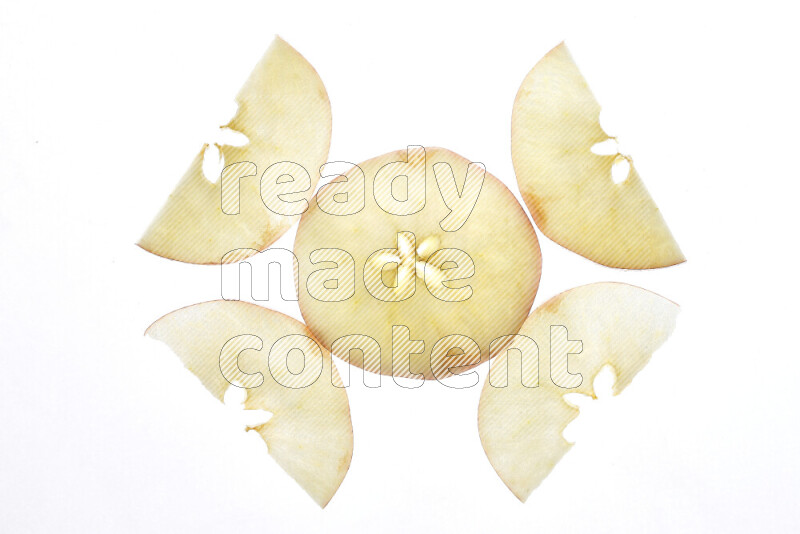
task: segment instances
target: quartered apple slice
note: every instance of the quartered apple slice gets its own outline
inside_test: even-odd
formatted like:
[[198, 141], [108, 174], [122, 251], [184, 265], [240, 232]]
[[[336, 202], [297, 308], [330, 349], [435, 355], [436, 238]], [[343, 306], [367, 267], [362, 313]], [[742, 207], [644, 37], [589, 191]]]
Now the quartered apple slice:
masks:
[[[319, 168], [326, 161], [331, 137], [331, 114], [328, 96], [321, 80], [312, 66], [295, 49], [277, 37], [237, 95], [238, 110], [231, 122], [224, 127], [247, 135], [248, 143], [241, 147], [223, 145], [220, 149], [226, 168], [213, 183], [203, 175], [202, 167], [206, 145], [199, 153], [139, 243], [142, 248], [163, 257], [195, 264], [211, 264], [238, 261], [268, 247], [297, 221], [313, 192], [319, 177]], [[246, 252], [225, 256], [230, 250], [251, 249]]]
[[571, 447], [561, 433], [580, 411], [563, 398], [566, 393], [579, 393], [595, 397], [593, 379], [605, 364], [611, 366], [616, 373], [615, 394], [621, 392], [647, 363], [655, 350], [668, 338], [675, 326], [678, 306], [671, 301], [643, 289], [620, 283], [596, 283], [566, 291], [543, 304], [530, 315], [511, 344], [492, 360], [489, 375], [481, 393], [478, 420], [480, 438], [489, 461], [508, 488], [523, 502]]
[[686, 261], [659, 211], [631, 162], [628, 177], [617, 185], [612, 178], [612, 168], [622, 155], [598, 156], [591, 151], [594, 145], [611, 139], [599, 125], [600, 108], [563, 42], [547, 54], [530, 72], [521, 85], [514, 104], [512, 120], [512, 158], [521, 193], [539, 229], [548, 237], [566, 248], [600, 264], [616, 268], [645, 269], [669, 266]]
[[273, 416], [267, 422], [254, 428], [268, 445], [269, 452], [282, 468], [323, 508], [339, 487], [349, 467], [353, 449], [353, 435], [347, 394], [328, 352], [320, 348], [304, 325], [280, 313], [241, 301], [212, 301], [183, 308], [166, 315], [149, 327], [146, 334], [167, 344], [215, 397], [222, 401], [226, 391], [232, 384], [246, 389], [245, 409], [269, 411]]
[[482, 166], [443, 148], [410, 147], [368, 160], [348, 171], [332, 183], [323, 185], [299, 225], [294, 251], [299, 261], [300, 309], [309, 328], [334, 354], [369, 371], [406, 378], [443, 379], [471, 368], [488, 359], [491, 340], [517, 331], [529, 313], [540, 280], [541, 260], [539, 245], [532, 224], [511, 192]]

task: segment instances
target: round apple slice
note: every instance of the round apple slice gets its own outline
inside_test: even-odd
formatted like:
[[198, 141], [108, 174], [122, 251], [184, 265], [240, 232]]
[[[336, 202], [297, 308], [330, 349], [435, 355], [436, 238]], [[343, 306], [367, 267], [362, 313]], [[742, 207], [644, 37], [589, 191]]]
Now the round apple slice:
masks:
[[[512, 159], [521, 193], [539, 229], [548, 237], [566, 248], [600, 264], [612, 267], [631, 269], [645, 269], [669, 266], [686, 261], [629, 158], [619, 155], [600, 156], [592, 153], [592, 147], [611, 138], [601, 129], [599, 122], [600, 108], [563, 42], [547, 54], [530, 72], [521, 85], [514, 104], [512, 119]], [[623, 157], [631, 166], [627, 178], [617, 185], [612, 178], [612, 166]]]
[[316, 186], [319, 168], [326, 160], [330, 144], [331, 128], [330, 102], [321, 80], [312, 66], [294, 49], [280, 38], [276, 38], [236, 97], [238, 110], [231, 122], [225, 127], [246, 135], [249, 143], [241, 147], [221, 146], [220, 151], [226, 166], [221, 175], [212, 182], [204, 176], [202, 168], [206, 147], [198, 154], [162, 209], [139, 242], [139, 246], [157, 255], [179, 261], [198, 264], [214, 264], [235, 262], [267, 248], [298, 220]]
[[267, 422], [254, 428], [268, 445], [269, 454], [322, 508], [328, 503], [340, 485], [349, 467], [353, 449], [353, 435], [347, 394], [328, 352], [320, 348], [304, 325], [280, 313], [241, 301], [213, 301], [182, 308], [166, 315], [149, 327], [146, 334], [167, 344], [188, 368], [218, 400], [222, 401], [226, 390], [233, 385], [246, 389], [245, 409], [269, 411], [273, 416]]
[[563, 438], [563, 431], [578, 414], [579, 410], [564, 399], [566, 393], [579, 393], [596, 398], [592, 380], [605, 365], [611, 366], [616, 373], [615, 394], [620, 393], [647, 363], [652, 355], [674, 330], [678, 306], [665, 298], [640, 288], [620, 283], [596, 283], [566, 291], [543, 304], [532, 313], [504, 352], [495, 356], [481, 394], [478, 418], [479, 435], [488, 459], [502, 480], [520, 501], [525, 501], [572, 445]]
[[442, 379], [463, 372], [489, 358], [489, 343], [496, 338], [516, 332], [528, 314], [537, 290], [541, 271], [540, 249], [531, 222], [511, 192], [482, 166], [442, 148], [407, 147], [369, 160], [351, 169], [330, 184], [323, 185], [299, 225], [294, 250], [299, 262], [300, 309], [309, 328], [334, 354], [368, 371], [405, 378]]

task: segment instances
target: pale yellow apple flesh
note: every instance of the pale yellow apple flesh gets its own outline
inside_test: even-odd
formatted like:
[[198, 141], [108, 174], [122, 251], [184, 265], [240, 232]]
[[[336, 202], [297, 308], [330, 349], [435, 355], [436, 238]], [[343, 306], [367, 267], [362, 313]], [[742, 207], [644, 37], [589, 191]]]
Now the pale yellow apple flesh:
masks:
[[[496, 338], [516, 332], [529, 313], [540, 280], [541, 260], [539, 245], [532, 224], [511, 192], [495, 177], [449, 150], [427, 147], [425, 155], [409, 156], [411, 151], [404, 149], [368, 160], [343, 175], [352, 187], [347, 198], [338, 185], [324, 185], [299, 224], [294, 251], [299, 261], [300, 309], [309, 328], [335, 355], [369, 371], [400, 377], [440, 379], [461, 373], [489, 358], [489, 343]], [[374, 187], [376, 173], [416, 156], [421, 158], [412, 173], [412, 181], [424, 177], [425, 198], [402, 216], [384, 210], [375, 199], [383, 194]], [[330, 260], [338, 256], [341, 278], [336, 301], [324, 301], [319, 295]], [[473, 207], [450, 211], [456, 202], [454, 190], [446, 186], [454, 182], [463, 196], [478, 195]], [[355, 214], [343, 215], [347, 210], [334, 202], [334, 197], [354, 201], [361, 209]], [[392, 263], [379, 275], [369, 276], [368, 270], [394, 258], [400, 264]], [[399, 281], [412, 282], [413, 291], [401, 291]], [[441, 276], [463, 278], [457, 282], [441, 282]], [[414, 199], [402, 191], [396, 192], [399, 199]], [[457, 264], [458, 275], [447, 272]]]
[[[227, 171], [209, 181], [202, 172], [205, 147], [199, 153], [138, 244], [147, 251], [169, 259], [198, 264], [214, 264], [234, 262], [267, 248], [298, 220], [300, 211], [312, 195], [319, 177], [319, 169], [327, 159], [331, 133], [331, 111], [327, 93], [316, 71], [298, 52], [280, 38], [276, 38], [236, 97], [238, 110], [231, 122], [224, 127], [247, 135], [248, 143], [240, 147], [224, 145], [219, 148]], [[280, 176], [284, 170], [292, 173], [293, 182], [287, 184]], [[237, 254], [225, 255], [238, 249], [246, 249]], [[281, 162], [291, 162], [299, 166], [290, 166]]]
[[[179, 309], [161, 318], [148, 328], [147, 335], [164, 342], [176, 353], [188, 370], [197, 376], [212, 395], [221, 401], [232, 383], [246, 389], [245, 409], [268, 411], [273, 415], [267, 422], [254, 428], [268, 445], [269, 454], [322, 508], [327, 504], [339, 487], [349, 467], [353, 450], [353, 436], [348, 398], [338, 373], [327, 350], [318, 346], [304, 325], [280, 313], [240, 301], [212, 301]], [[304, 355], [298, 359], [299, 351]]]
[[539, 229], [548, 237], [566, 248], [600, 264], [612, 267], [631, 269], [645, 269], [669, 266], [686, 261], [658, 209], [631, 162], [628, 178], [617, 184], [612, 178], [612, 167], [620, 155], [596, 155], [591, 147], [610, 138], [601, 128], [599, 122], [600, 107], [563, 42], [547, 54], [530, 72], [522, 83], [514, 103], [512, 119], [512, 158], [521, 193]]
[[[561, 433], [579, 413], [577, 408], [565, 401], [564, 394], [579, 393], [595, 397], [592, 380], [605, 365], [611, 366], [616, 374], [615, 395], [622, 391], [673, 331], [679, 309], [672, 301], [640, 288], [620, 283], [597, 283], [562, 292], [536, 309], [519, 330], [520, 338], [510, 344], [511, 351], [504, 350], [491, 361], [489, 374], [481, 394], [478, 418], [479, 435], [488, 459], [502, 480], [520, 501], [525, 501], [571, 447]], [[527, 338], [538, 344], [538, 366], [535, 351]]]

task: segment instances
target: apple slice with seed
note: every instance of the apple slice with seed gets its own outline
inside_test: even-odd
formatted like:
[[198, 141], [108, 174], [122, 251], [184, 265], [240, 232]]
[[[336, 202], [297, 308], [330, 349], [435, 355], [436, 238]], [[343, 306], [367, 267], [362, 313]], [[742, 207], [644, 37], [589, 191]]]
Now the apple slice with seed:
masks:
[[362, 162], [322, 187], [299, 225], [294, 251], [299, 263], [300, 308], [307, 325], [317, 338], [336, 355], [368, 371], [405, 378], [443, 379], [462, 372], [488, 359], [490, 341], [516, 332], [528, 314], [537, 290], [541, 271], [540, 249], [531, 222], [511, 192], [479, 163], [473, 163], [447, 149], [411, 147]]
[[[319, 177], [318, 170], [327, 158], [331, 133], [331, 111], [327, 93], [316, 71], [297, 51], [277, 37], [237, 95], [238, 110], [231, 122], [224, 127], [244, 134], [249, 141], [243, 147], [221, 146], [220, 152], [225, 164], [223, 172], [209, 180], [203, 174], [203, 161], [207, 146], [200, 152], [138, 244], [147, 251], [170, 259], [197, 264], [213, 264], [236, 261], [267, 248], [297, 221], [313, 192]], [[240, 249], [242, 253], [223, 257], [230, 251]]]
[[[512, 159], [521, 193], [539, 229], [548, 237], [566, 248], [600, 264], [616, 268], [645, 269], [669, 266], [686, 261], [659, 210], [651, 198], [628, 156], [598, 155], [592, 152], [593, 146], [611, 139], [599, 125], [600, 108], [563, 42], [547, 54], [527, 75], [517, 94], [512, 114]], [[630, 163], [627, 179], [617, 184], [612, 178], [612, 166], [624, 160]]]
[[349, 467], [353, 449], [353, 436], [348, 398], [340, 377], [328, 353], [318, 345], [304, 325], [280, 313], [240, 301], [213, 301], [182, 308], [166, 315], [149, 327], [146, 334], [167, 344], [191, 372], [196, 375], [211, 394], [221, 401], [230, 386], [246, 388], [245, 409], [269, 411], [273, 416], [266, 423], [249, 429], [257, 431], [268, 446], [269, 453], [288, 474], [322, 507], [326, 506], [340, 485]]
[[479, 435], [489, 461], [508, 488], [523, 502], [550, 472], [572, 445], [563, 438], [563, 431], [578, 414], [578, 409], [564, 399], [565, 394], [578, 393], [595, 397], [593, 379], [605, 365], [611, 366], [616, 373], [615, 394], [620, 393], [647, 363], [653, 352], [661, 346], [674, 329], [679, 308], [673, 302], [641, 288], [619, 283], [596, 283], [569, 290], [551, 299], [536, 309], [525, 322], [516, 337], [493, 359], [480, 398], [478, 419]]

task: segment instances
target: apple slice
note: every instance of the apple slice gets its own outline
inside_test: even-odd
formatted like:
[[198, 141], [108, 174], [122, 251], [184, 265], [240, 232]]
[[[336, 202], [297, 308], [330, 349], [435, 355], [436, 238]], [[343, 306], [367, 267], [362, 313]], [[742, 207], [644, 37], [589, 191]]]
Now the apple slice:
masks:
[[308, 330], [300, 322], [277, 312], [241, 301], [212, 301], [182, 308], [166, 315], [151, 325], [146, 334], [167, 344], [215, 397], [221, 401], [231, 384], [248, 388], [244, 408], [250, 410], [264, 410], [273, 414], [269, 421], [254, 428], [268, 445], [269, 452], [282, 468], [323, 508], [337, 491], [349, 467], [353, 449], [353, 436], [347, 395], [330, 355], [319, 347]]
[[[280, 38], [276, 38], [236, 97], [239, 109], [231, 122], [224, 127], [247, 135], [248, 143], [243, 147], [221, 146], [220, 151], [226, 165], [222, 175], [211, 182], [203, 174], [202, 167], [206, 145], [196, 157], [162, 209], [139, 242], [139, 246], [157, 255], [187, 263], [208, 264], [235, 262], [266, 248], [280, 237], [299, 217], [317, 185], [319, 167], [326, 161], [331, 138], [331, 115], [329, 99], [321, 80], [312, 66], [294, 49]], [[249, 249], [240, 253], [223, 258], [230, 250]]]
[[524, 502], [572, 445], [564, 439], [562, 432], [580, 411], [563, 398], [566, 393], [579, 393], [595, 397], [593, 379], [604, 365], [610, 365], [616, 373], [615, 394], [620, 393], [646, 364], [653, 353], [673, 332], [679, 307], [673, 302], [643, 289], [621, 283], [596, 283], [569, 290], [549, 300], [532, 313], [506, 351], [495, 356], [481, 394], [478, 418], [479, 435], [488, 459], [500, 477], [517, 498]]
[[462, 372], [488, 359], [490, 342], [498, 337], [515, 333], [528, 315], [537, 290], [541, 271], [540, 249], [531, 222], [511, 192], [479, 163], [473, 163], [447, 149], [412, 147], [373, 158], [349, 170], [333, 183], [323, 185], [299, 225], [294, 251], [299, 261], [299, 307], [308, 326], [317, 338], [336, 355], [368, 371], [407, 378], [443, 379]]
[[[619, 155], [600, 156], [590, 151], [594, 145], [610, 139], [599, 125], [600, 108], [563, 42], [547, 54], [527, 75], [517, 94], [512, 114], [512, 159], [521, 193], [539, 229], [548, 237], [566, 248], [600, 264], [612, 267], [631, 269], [645, 269], [669, 266], [686, 261], [662, 216], [628, 157]], [[623, 157], [631, 164], [627, 179], [617, 185], [612, 178], [612, 166]]]

